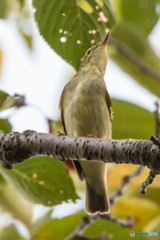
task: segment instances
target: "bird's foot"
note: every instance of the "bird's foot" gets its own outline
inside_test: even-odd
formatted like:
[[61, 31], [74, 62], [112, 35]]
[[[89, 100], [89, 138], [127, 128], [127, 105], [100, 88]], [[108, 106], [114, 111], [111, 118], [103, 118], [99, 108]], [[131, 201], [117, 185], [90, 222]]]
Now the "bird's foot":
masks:
[[56, 131], [56, 135], [61, 136], [67, 136], [67, 134], [59, 131]]
[[92, 134], [89, 134], [85, 137], [90, 138], [98, 138], [96, 136]]

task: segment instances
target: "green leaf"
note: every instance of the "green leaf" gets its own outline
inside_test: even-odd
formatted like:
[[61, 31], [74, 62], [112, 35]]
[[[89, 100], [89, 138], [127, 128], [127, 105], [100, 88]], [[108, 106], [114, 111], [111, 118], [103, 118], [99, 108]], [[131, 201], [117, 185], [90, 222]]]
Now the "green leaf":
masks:
[[4, 196], [4, 190], [6, 186], [6, 182], [4, 178], [3, 178], [1, 174], [0, 175], [0, 198], [1, 206], [2, 208], [2, 203]]
[[6, 0], [1, 0], [0, 3], [0, 18], [4, 19], [6, 17], [7, 13], [7, 4]]
[[0, 49], [0, 77], [1, 79], [2, 68], [3, 56], [3, 52], [1, 48]]
[[0, 107], [2, 105], [5, 100], [9, 97], [9, 94], [3, 91], [0, 91]]
[[[65, 217], [61, 219], [52, 219], [46, 224], [39, 229], [37, 233], [33, 236], [32, 236], [31, 240], [35, 240], [39, 239], [44, 240], [48, 240], [52, 239], [57, 240], [61, 240], [69, 236], [75, 229], [79, 223], [81, 219], [81, 218], [85, 216], [84, 211], [83, 213], [82, 211], [78, 213], [70, 216]], [[130, 237], [130, 230], [127, 229], [119, 226], [118, 224], [110, 222], [106, 220], [100, 220], [91, 225], [85, 232], [84, 235], [86, 236], [93, 237], [102, 235], [103, 233], [107, 233], [111, 235], [113, 240], [118, 240], [116, 239], [122, 240], [131, 238]], [[142, 240], [146, 239], [142, 237], [141, 237]], [[62, 225], [63, 227], [63, 232], [62, 229]]]
[[156, 12], [156, 6], [160, 1], [154, 0], [135, 0], [131, 1], [125, 0], [113, 0], [116, 9], [117, 17], [117, 21], [120, 22], [122, 21], [134, 23], [144, 34], [144, 32], [148, 34], [150, 33], [150, 32], [153, 28], [158, 20], [159, 16], [158, 15]]
[[3, 189], [3, 186], [6, 182], [4, 178], [3, 178], [1, 174], [0, 175], [0, 189], [2, 187]]
[[17, 0], [22, 8], [23, 7], [24, 7], [26, 3], [26, 0]]
[[15, 101], [14, 98], [15, 97], [12, 97], [7, 93], [3, 91], [0, 91], [0, 111], [6, 110], [7, 109], [13, 106]]
[[[159, 205], [160, 199], [160, 187], [155, 187], [154, 182], [152, 185], [151, 184], [147, 190], [147, 193], [143, 195], [140, 196], [141, 198], [142, 199], [149, 200], [153, 202], [153, 204], [157, 203], [155, 204]], [[132, 192], [133, 190], [132, 196], [135, 197], [139, 197], [139, 192], [139, 188], [133, 188], [132, 186]]]
[[114, 213], [113, 214], [122, 218], [126, 217], [126, 215], [130, 214], [135, 220], [136, 223], [134, 228], [137, 230], [139, 229], [143, 229], [146, 226], [154, 219], [160, 215], [160, 211], [159, 204], [157, 204], [152, 201], [147, 199], [141, 198], [141, 196], [139, 193], [139, 197], [133, 197], [135, 196], [129, 197], [122, 196], [115, 204], [113, 210]]
[[[85, 236], [96, 237], [100, 236], [101, 235], [105, 232], [110, 235], [112, 236], [112, 240], [119, 240], [130, 239], [130, 231], [132, 231], [127, 229], [127, 228], [122, 227], [115, 223], [105, 220], [99, 220], [93, 224], [86, 230], [85, 235]], [[142, 240], [146, 239], [142, 237], [141, 237]]]
[[60, 204], [65, 201], [71, 200], [75, 201], [78, 197], [76, 193], [71, 179], [65, 167], [65, 165], [58, 160], [52, 158], [46, 157], [35, 157], [27, 160], [21, 163], [15, 165], [12, 170], [6, 170], [1, 165], [0, 171], [3, 177], [11, 184], [15, 186], [17, 190], [18, 190], [29, 200], [35, 203], [42, 204], [46, 206], [51, 206], [55, 205]]
[[31, 235], [33, 235], [43, 226], [51, 220], [51, 214], [53, 211], [53, 209], [50, 209], [50, 210], [36, 221], [32, 223], [30, 227], [30, 231]]
[[[159, 97], [160, 95], [160, 67], [159, 69], [160, 64], [160, 60], [151, 47], [145, 36], [139, 29], [132, 24], [123, 22], [123, 23], [116, 25], [116, 26], [112, 33], [113, 41], [112, 38], [110, 44], [113, 44], [113, 47], [110, 47], [110, 56], [112, 60], [120, 66], [120, 68], [131, 76], [140, 84], [151, 92]], [[141, 63], [145, 66], [145, 70], [140, 66]], [[157, 74], [154, 77], [153, 74]], [[113, 42], [114, 38], [116, 41]]]
[[0, 18], [5, 19], [7, 19], [9, 15], [13, 12], [17, 12], [18, 9], [19, 11], [19, 5], [17, 0], [0, 0]]
[[154, 114], [145, 109], [134, 104], [129, 103], [124, 101], [113, 99], [112, 98], [113, 110], [114, 114], [113, 123], [112, 130], [113, 128], [113, 139], [122, 139], [126, 138], [143, 139], [149, 139], [152, 134], [153, 136], [155, 131], [154, 128]]
[[[32, 23], [33, 19], [32, 18], [32, 13], [29, 4], [26, 0], [19, 0], [20, 10], [21, 8], [19, 17], [16, 22], [19, 33], [27, 45], [30, 50], [32, 50], [33, 46], [33, 42], [32, 27]], [[27, 27], [27, 32], [26, 29], [26, 25]]]
[[36, 240], [40, 238], [42, 240], [48, 240], [52, 239], [57, 240], [61, 240], [71, 234], [74, 230], [78, 224], [81, 218], [84, 214], [84, 212], [79, 212], [77, 214], [65, 217], [61, 219], [50, 219], [50, 221], [39, 228], [37, 232], [32, 236], [31, 240]]
[[91, 45], [91, 41], [96, 43], [100, 41], [105, 37], [105, 28], [112, 28], [115, 22], [115, 14], [113, 6], [111, 0], [63, 0], [59, 1], [55, 0], [33, 0], [33, 6], [36, 10], [35, 14], [35, 18], [38, 24], [39, 29], [40, 33], [52, 48], [64, 59], [77, 69], [79, 68], [80, 62], [81, 57], [83, 57], [85, 52]]
[[1, 209], [6, 212], [11, 214], [13, 219], [16, 219], [24, 223], [26, 227], [30, 227], [30, 225], [32, 217], [32, 207], [31, 203], [30, 206], [27, 201], [24, 201], [24, 199], [21, 194], [17, 191], [13, 187], [6, 183], [1, 183], [0, 188], [0, 203]]
[[0, 119], [0, 132], [4, 133], [4, 134], [8, 133], [12, 131], [12, 127], [9, 121], [7, 120], [9, 119]]
[[24, 106], [25, 106], [25, 100], [24, 96], [22, 96], [18, 94], [15, 93], [13, 96], [11, 96], [7, 93], [3, 91], [0, 91], [0, 112], [6, 110], [6, 109], [14, 107], [14, 106], [18, 108]]
[[30, 50], [32, 50], [33, 46], [33, 36], [31, 35], [25, 34], [25, 32], [24, 32], [20, 29], [19, 28], [19, 32], [21, 36], [27, 45]]
[[14, 225], [10, 225], [10, 226], [3, 228], [0, 229], [0, 239], [3, 240], [12, 240], [10, 239], [17, 240], [24, 240], [26, 239], [19, 235], [19, 234], [15, 226]]

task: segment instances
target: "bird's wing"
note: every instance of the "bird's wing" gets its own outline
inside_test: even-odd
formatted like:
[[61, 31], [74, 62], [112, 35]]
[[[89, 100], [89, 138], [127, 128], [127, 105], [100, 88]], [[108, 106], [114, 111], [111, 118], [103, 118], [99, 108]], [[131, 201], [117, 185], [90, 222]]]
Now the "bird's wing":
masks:
[[113, 118], [112, 105], [111, 99], [107, 90], [107, 88], [105, 92], [106, 103], [108, 108], [111, 121], [112, 121]]
[[[81, 181], [83, 181], [85, 178], [84, 172], [79, 162], [78, 161], [74, 161], [74, 159], [72, 162], [76, 170]], [[64, 114], [62, 102], [60, 102], [61, 106], [60, 105], [61, 109], [61, 120], [63, 127], [65, 133], [67, 134], [67, 131], [65, 125]]]

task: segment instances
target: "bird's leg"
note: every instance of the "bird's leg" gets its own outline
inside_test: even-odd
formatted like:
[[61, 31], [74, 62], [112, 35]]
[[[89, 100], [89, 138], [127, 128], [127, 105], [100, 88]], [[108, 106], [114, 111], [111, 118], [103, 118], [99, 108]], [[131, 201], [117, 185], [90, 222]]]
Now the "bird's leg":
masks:
[[56, 135], [61, 136], [67, 136], [67, 134], [59, 131], [57, 129], [56, 134]]

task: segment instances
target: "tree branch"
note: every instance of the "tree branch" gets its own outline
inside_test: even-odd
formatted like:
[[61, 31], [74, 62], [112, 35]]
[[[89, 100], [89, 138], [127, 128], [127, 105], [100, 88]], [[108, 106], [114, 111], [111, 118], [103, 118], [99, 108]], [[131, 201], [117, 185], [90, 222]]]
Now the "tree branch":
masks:
[[21, 162], [33, 156], [40, 155], [44, 155], [51, 156], [63, 161], [66, 160], [87, 160], [98, 161], [108, 163], [122, 163], [140, 165], [146, 166], [151, 169], [153, 173], [159, 174], [160, 170], [160, 142], [157, 138], [153, 137], [149, 140], [137, 140], [131, 139], [117, 140], [92, 138], [78, 137], [71, 137], [62, 135], [58, 135], [42, 133], [38, 133], [34, 131], [27, 130], [22, 133], [14, 132], [4, 135], [0, 135], [0, 158], [2, 163], [4, 167], [8, 168], [12, 168], [12, 165], [15, 163]]
[[[134, 224], [134, 222], [132, 218], [131, 217], [127, 217], [127, 219], [120, 219], [116, 217], [112, 216], [108, 214], [104, 215], [101, 215], [97, 214], [99, 215], [86, 216], [82, 218], [79, 224], [73, 233], [68, 237], [63, 240], [75, 240], [75, 239], [79, 240], [81, 239], [90, 240], [90, 238], [84, 237], [84, 238], [81, 236], [88, 227], [95, 222], [101, 219], [105, 219], [116, 223], [120, 225], [121, 226], [129, 228], [133, 228]], [[109, 239], [109, 235], [103, 235], [97, 238], [92, 239], [95, 240]]]
[[155, 71], [150, 67], [138, 56], [129, 48], [125, 45], [120, 42], [114, 38], [111, 38], [110, 36], [109, 43], [109, 44], [116, 47], [118, 51], [119, 51], [129, 59], [133, 63], [143, 72], [147, 75], [151, 77], [157, 81], [160, 82], [160, 75], [159, 73]]

